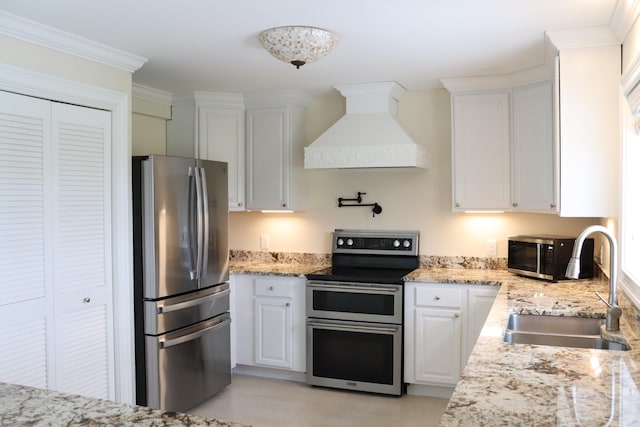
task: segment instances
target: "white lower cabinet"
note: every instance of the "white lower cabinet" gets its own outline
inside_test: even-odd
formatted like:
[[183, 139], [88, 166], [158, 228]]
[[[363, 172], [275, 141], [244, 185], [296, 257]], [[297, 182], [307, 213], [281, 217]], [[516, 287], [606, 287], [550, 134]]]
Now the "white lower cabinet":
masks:
[[428, 386], [414, 391], [418, 394], [427, 394], [437, 396], [447, 396], [458, 381], [461, 371], [465, 364], [498, 292], [498, 288], [491, 286], [414, 283], [405, 283], [405, 338], [404, 381], [410, 385], [409, 393], [412, 393], [411, 385]]
[[234, 325], [232, 343], [232, 365], [239, 367], [258, 367], [275, 368], [305, 373], [306, 362], [305, 355], [305, 332], [306, 326], [305, 293], [306, 279], [301, 277], [289, 277], [233, 274], [230, 281], [233, 295], [232, 320]]

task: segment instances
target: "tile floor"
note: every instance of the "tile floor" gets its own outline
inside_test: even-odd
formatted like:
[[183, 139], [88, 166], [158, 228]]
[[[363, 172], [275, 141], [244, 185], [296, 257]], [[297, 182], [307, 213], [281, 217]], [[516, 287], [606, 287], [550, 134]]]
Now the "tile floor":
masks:
[[235, 421], [259, 427], [318, 427], [322, 426], [341, 427], [371, 427], [438, 426], [439, 420], [447, 405], [447, 399], [443, 399], [408, 395], [400, 397], [386, 396], [307, 386], [302, 383], [242, 375], [233, 375], [231, 385], [214, 397], [189, 411], [194, 414], [213, 417], [222, 420]]

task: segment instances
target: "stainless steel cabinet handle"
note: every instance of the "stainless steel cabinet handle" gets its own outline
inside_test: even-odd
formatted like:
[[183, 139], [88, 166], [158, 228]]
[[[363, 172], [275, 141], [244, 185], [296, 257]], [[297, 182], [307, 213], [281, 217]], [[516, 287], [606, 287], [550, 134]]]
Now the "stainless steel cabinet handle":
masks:
[[90, 297], [85, 297], [83, 300], [84, 303], [89, 303], [91, 301]]
[[285, 305], [286, 307], [290, 307], [291, 305], [288, 301]]
[[441, 300], [440, 299], [440, 297], [438, 296], [434, 296], [434, 300], [437, 301]]
[[168, 340], [159, 339], [158, 344], [159, 348], [165, 348], [181, 344], [195, 339], [201, 336], [206, 334], [211, 331], [228, 325], [232, 322], [229, 318], [219, 322], [202, 330], [186, 335], [174, 339]]
[[455, 318], [459, 318], [460, 317], [460, 313], [455, 313], [454, 316]]
[[268, 289], [269, 291], [273, 291], [274, 290], [274, 286], [270, 286]]
[[226, 296], [230, 294], [230, 289], [226, 288], [226, 289], [204, 297], [196, 299], [168, 305], [162, 304], [157, 305], [157, 313], [160, 314], [172, 312], [195, 306], [201, 305]]
[[514, 208], [518, 207], [518, 203], [514, 203], [516, 202], [512, 203], [512, 205]]

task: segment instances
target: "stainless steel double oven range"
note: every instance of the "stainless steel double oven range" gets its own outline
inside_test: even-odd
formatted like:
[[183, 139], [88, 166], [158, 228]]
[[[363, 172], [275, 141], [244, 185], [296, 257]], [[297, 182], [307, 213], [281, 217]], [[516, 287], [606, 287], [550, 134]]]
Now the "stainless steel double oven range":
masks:
[[403, 394], [402, 354], [403, 342], [403, 277], [419, 266], [418, 251], [419, 232], [415, 231], [375, 231], [338, 229], [333, 232], [332, 267], [307, 275], [306, 303], [307, 307], [307, 384], [395, 395]]

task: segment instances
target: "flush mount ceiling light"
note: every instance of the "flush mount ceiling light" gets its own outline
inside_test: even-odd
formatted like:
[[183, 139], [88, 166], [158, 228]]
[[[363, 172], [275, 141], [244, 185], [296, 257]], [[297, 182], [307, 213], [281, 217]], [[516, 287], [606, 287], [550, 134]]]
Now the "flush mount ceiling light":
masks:
[[259, 36], [259, 40], [267, 51], [275, 57], [285, 62], [291, 63], [299, 69], [303, 64], [314, 62], [320, 59], [326, 55], [334, 48], [338, 41], [338, 37], [334, 34], [326, 30], [314, 27], [298, 26], [282, 26], [263, 31]]

